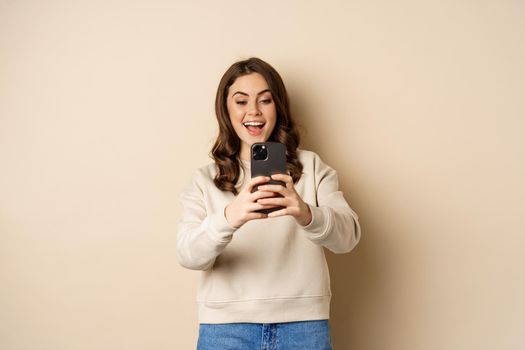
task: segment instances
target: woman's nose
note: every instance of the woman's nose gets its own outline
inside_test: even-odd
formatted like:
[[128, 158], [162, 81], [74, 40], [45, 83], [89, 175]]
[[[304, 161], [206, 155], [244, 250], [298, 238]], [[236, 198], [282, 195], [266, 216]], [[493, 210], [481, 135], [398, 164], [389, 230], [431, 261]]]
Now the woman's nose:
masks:
[[257, 102], [251, 102], [249, 105], [249, 112], [247, 112], [251, 115], [260, 115], [261, 113], [259, 108], [257, 104]]

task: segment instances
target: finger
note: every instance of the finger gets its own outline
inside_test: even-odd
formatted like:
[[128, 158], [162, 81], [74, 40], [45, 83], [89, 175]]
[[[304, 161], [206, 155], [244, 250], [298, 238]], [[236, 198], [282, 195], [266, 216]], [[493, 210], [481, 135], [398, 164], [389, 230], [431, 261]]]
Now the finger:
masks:
[[288, 214], [288, 212], [287, 208], [285, 208], [280, 210], [274, 211], [268, 214], [268, 217], [276, 217], [283, 216]]
[[268, 205], [257, 203], [252, 203], [254, 204], [249, 206], [248, 205], [247, 210], [249, 213], [258, 211], [264, 209], [269, 209], [277, 207], [278, 206], [272, 205]]
[[253, 202], [257, 201], [259, 199], [264, 198], [271, 197], [275, 196], [275, 193], [270, 191], [263, 191], [259, 190], [250, 194], [250, 201]]
[[292, 177], [286, 174], [273, 174], [271, 177], [271, 179], [275, 180], [279, 180], [285, 182], [285, 183], [288, 188], [291, 184], [293, 187], [293, 181]]
[[268, 214], [262, 213], [252, 212], [247, 215], [247, 220], [261, 219], [269, 217], [268, 216]]
[[251, 192], [254, 186], [269, 182], [267, 181], [270, 181], [270, 178], [266, 176], [258, 176], [256, 177], [255, 177], [250, 180], [245, 188], [246, 191]]
[[270, 191], [279, 193], [283, 194], [281, 193], [287, 189], [284, 186], [280, 185], [272, 185], [268, 184], [270, 185], [263, 185], [259, 186], [259, 190], [264, 191]]
[[286, 207], [287, 207], [288, 202], [286, 198], [283, 198], [279, 197], [277, 198], [266, 198], [260, 199], [256, 202], [263, 205], [281, 206]]

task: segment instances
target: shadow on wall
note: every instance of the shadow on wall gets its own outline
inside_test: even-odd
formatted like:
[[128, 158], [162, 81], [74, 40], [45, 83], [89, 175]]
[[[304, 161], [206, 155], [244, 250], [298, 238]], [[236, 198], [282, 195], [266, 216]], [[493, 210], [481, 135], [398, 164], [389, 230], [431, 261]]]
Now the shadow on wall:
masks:
[[365, 220], [359, 217], [363, 233], [360, 243], [353, 251], [347, 254], [333, 254], [325, 248], [325, 252], [330, 270], [332, 297], [330, 323], [332, 331], [332, 337], [335, 349], [375, 349], [374, 339], [363, 339], [362, 334], [370, 334], [371, 329], [382, 329], [376, 322], [382, 312], [387, 312], [388, 306], [384, 304], [386, 291], [381, 286], [385, 278], [382, 274], [386, 269], [378, 265], [382, 260], [374, 248], [375, 244], [373, 236], [369, 230]]
[[[339, 173], [340, 189], [344, 194], [346, 199], [359, 216], [362, 233], [361, 242], [348, 254], [335, 254], [325, 248], [325, 253], [330, 271], [332, 297], [330, 317], [330, 324], [334, 349], [374, 349], [379, 348], [373, 344], [380, 339], [364, 339], [361, 334], [370, 334], [371, 329], [379, 329], [383, 327], [377, 324], [377, 320], [388, 319], [387, 315], [391, 312], [387, 302], [389, 300], [388, 291], [385, 287], [388, 283], [388, 277], [383, 274], [389, 269], [384, 265], [385, 259], [380, 256], [382, 243], [377, 240], [382, 235], [378, 235], [373, 222], [373, 215], [368, 215], [359, 209], [364, 201], [352, 195], [349, 187], [345, 185], [345, 174]], [[315, 148], [309, 147], [304, 148], [317, 152]], [[350, 182], [348, 178], [346, 182]]]
[[[388, 268], [382, 265], [386, 261], [380, 256], [382, 244], [378, 240], [381, 235], [377, 234], [379, 228], [374, 223], [373, 213], [368, 214], [359, 208], [366, 208], [365, 200], [352, 194], [360, 191], [351, 191], [350, 183], [356, 181], [350, 181], [351, 174], [346, 174], [334, 164], [327, 163], [338, 171], [340, 188], [352, 208], [357, 212], [362, 231], [362, 236], [360, 242], [349, 254], [335, 254], [325, 248], [325, 253], [330, 271], [332, 297], [331, 306], [330, 324], [334, 349], [377, 349], [380, 343], [374, 344], [379, 340], [365, 339], [359, 335], [370, 334], [370, 329], [381, 329], [381, 325], [377, 325], [377, 320], [384, 319], [390, 313], [388, 303], [388, 288], [384, 288], [388, 283], [388, 277], [383, 275]], [[299, 121], [302, 139], [301, 148], [316, 152], [323, 158], [323, 151], [309, 140], [308, 134], [316, 138], [312, 133], [304, 132], [310, 130], [305, 122], [308, 118]]]

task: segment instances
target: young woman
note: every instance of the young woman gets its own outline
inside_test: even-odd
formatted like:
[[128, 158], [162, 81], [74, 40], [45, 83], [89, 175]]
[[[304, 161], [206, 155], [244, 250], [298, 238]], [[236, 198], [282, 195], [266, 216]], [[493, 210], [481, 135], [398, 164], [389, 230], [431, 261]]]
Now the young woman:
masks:
[[[180, 264], [187, 268], [202, 271], [197, 297], [200, 327], [197, 349], [332, 349], [328, 319], [331, 294], [329, 273], [324, 253], [324, 247], [335, 253], [346, 253], [353, 249], [360, 239], [361, 231], [357, 215], [350, 207], [339, 190], [336, 171], [323, 162], [315, 152], [299, 149], [299, 135], [290, 113], [288, 97], [282, 79], [273, 67], [256, 57], [233, 64], [223, 76], [218, 87], [215, 104], [219, 133], [211, 153], [214, 162], [195, 171], [190, 184], [181, 194], [183, 213], [179, 224], [177, 238], [177, 257]], [[261, 176], [252, 179], [250, 173], [250, 148], [253, 142], [274, 141], [285, 144], [288, 174], [273, 175], [272, 179], [284, 181], [285, 186], [266, 184], [271, 178]], [[285, 207], [263, 215], [258, 209]], [[259, 189], [252, 193], [252, 188], [257, 185]]]

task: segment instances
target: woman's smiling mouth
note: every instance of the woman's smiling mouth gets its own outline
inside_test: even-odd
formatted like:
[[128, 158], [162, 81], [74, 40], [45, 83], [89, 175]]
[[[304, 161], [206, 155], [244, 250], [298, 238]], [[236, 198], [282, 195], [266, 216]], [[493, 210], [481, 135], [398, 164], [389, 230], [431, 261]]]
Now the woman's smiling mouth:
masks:
[[246, 122], [244, 122], [243, 125], [247, 128], [248, 132], [251, 136], [259, 136], [262, 132], [263, 128], [265, 124], [264, 122], [250, 121]]

